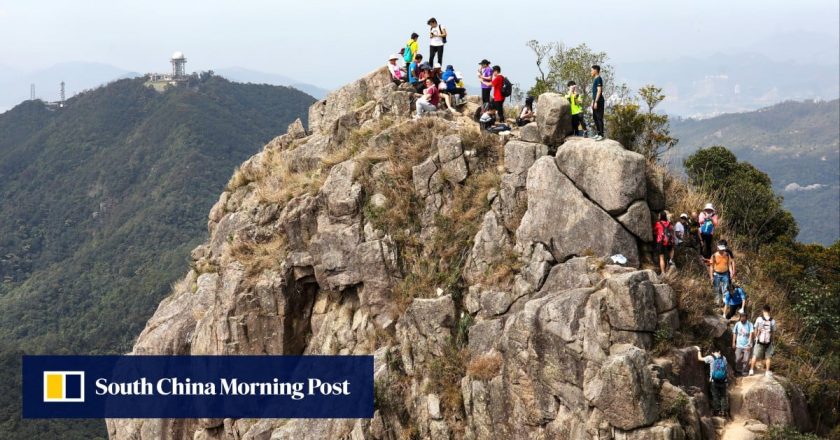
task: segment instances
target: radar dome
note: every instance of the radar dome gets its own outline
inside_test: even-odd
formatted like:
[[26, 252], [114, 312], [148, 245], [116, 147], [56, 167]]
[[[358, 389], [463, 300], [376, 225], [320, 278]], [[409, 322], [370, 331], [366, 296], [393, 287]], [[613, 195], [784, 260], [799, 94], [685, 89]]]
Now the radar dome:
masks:
[[185, 55], [182, 52], [178, 51], [172, 55], [172, 59], [175, 60], [180, 60], [185, 59]]

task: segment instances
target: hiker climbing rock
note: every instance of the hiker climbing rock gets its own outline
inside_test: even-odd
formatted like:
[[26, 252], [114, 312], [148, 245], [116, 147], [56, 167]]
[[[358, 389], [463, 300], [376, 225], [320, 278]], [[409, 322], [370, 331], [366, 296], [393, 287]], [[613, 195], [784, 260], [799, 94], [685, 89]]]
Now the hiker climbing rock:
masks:
[[667, 266], [673, 265], [674, 245], [674, 229], [668, 220], [667, 213], [664, 211], [659, 214], [659, 219], [654, 225], [655, 250], [658, 255], [659, 265], [661, 274], [665, 274]]
[[746, 293], [742, 287], [732, 282], [729, 289], [724, 293], [724, 300], [723, 315], [725, 319], [729, 320], [737, 313], [742, 313], [745, 311], [746, 303]]
[[712, 255], [709, 261], [709, 266], [712, 272], [710, 278], [714, 291], [716, 304], [722, 304], [724, 293], [729, 291], [730, 287], [730, 283], [735, 274], [735, 261], [734, 256], [728, 248], [728, 243], [724, 240], [720, 240], [717, 247], [717, 251]]
[[722, 355], [719, 349], [713, 349], [712, 354], [703, 357], [700, 348], [696, 346], [698, 360], [710, 365], [710, 372], [709, 379], [713, 413], [718, 416], [728, 416], [728, 401], [727, 388], [728, 366], [726, 358]]

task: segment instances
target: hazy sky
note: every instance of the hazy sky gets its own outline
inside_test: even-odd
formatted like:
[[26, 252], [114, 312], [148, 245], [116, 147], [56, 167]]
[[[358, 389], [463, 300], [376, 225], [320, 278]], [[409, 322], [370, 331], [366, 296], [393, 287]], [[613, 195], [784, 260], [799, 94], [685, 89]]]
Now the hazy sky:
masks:
[[382, 64], [387, 56], [402, 47], [412, 30], [421, 34], [421, 54], [428, 51], [426, 19], [434, 15], [451, 32], [443, 61], [470, 72], [482, 57], [501, 65], [512, 79], [529, 82], [536, 72], [531, 54], [523, 44], [530, 39], [562, 41], [570, 45], [585, 42], [594, 49], [608, 52], [613, 63], [737, 52], [772, 37], [795, 32], [819, 33], [838, 42], [839, 1], [835, 0], [688, 0], [567, 2], [555, 0], [491, 2], [326, 1], [322, 0], [289, 1], [79, 0], [0, 0], [0, 64], [23, 70], [43, 68], [65, 61], [103, 62], [137, 72], [168, 71], [168, 58], [176, 49], [187, 53], [189, 71], [236, 66], [282, 74], [327, 88], [343, 84]]

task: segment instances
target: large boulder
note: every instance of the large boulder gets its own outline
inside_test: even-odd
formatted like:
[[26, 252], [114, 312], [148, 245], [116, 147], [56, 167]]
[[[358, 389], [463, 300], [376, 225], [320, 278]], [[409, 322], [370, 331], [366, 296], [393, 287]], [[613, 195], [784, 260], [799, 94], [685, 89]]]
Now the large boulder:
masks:
[[595, 141], [591, 139], [575, 137], [563, 144], [556, 153], [557, 166], [587, 197], [612, 215], [619, 215], [627, 211], [632, 203], [644, 199], [646, 195], [645, 159], [642, 155], [627, 150], [617, 142], [611, 140]]
[[622, 254], [627, 258], [630, 265], [637, 265], [639, 261], [639, 253], [635, 237], [608, 214], [593, 203], [560, 171], [552, 158], [546, 156], [538, 159], [528, 171], [526, 187], [527, 191], [528, 208], [516, 232], [517, 240], [525, 246], [528, 242], [539, 242], [551, 245], [550, 250], [556, 261], [565, 261], [570, 257], [591, 254], [600, 257], [607, 257], [616, 254]]
[[607, 296], [607, 311], [611, 327], [620, 330], [638, 332], [652, 332], [656, 330], [657, 322], [657, 317], [655, 301], [656, 291], [653, 284], [657, 279], [655, 274], [649, 270], [617, 275], [607, 279], [607, 286], [612, 294]]
[[444, 356], [448, 345], [452, 344], [451, 331], [455, 323], [455, 306], [450, 294], [438, 298], [430, 299], [415, 298], [396, 324], [397, 337], [400, 342], [401, 353], [404, 367], [409, 374], [415, 374], [434, 358]]
[[811, 424], [803, 392], [783, 376], [774, 375], [772, 376], [754, 376], [746, 378], [742, 378], [740, 386], [742, 389], [739, 394], [743, 397], [732, 399], [740, 401], [733, 403], [741, 407], [741, 412], [751, 418], [756, 419], [769, 426], [778, 425], [796, 426], [799, 430], [807, 430], [811, 428]]
[[571, 133], [572, 129], [571, 124], [571, 110], [570, 103], [562, 95], [555, 93], [543, 93], [537, 101], [536, 114], [536, 120], [542, 142], [548, 145], [558, 146], [562, 144], [567, 134]]
[[610, 355], [599, 368], [587, 368], [583, 389], [584, 395], [590, 404], [602, 411], [611, 425], [623, 430], [630, 430], [650, 425], [659, 418], [658, 389], [657, 383], [650, 369], [647, 368], [648, 358], [645, 351], [629, 344], [618, 344], [611, 347]]
[[381, 98], [387, 95], [389, 85], [392, 85], [389, 72], [387, 67], [381, 67], [359, 79], [332, 92], [324, 99], [313, 104], [309, 110], [308, 120], [311, 132], [328, 130], [340, 117], [371, 100]]

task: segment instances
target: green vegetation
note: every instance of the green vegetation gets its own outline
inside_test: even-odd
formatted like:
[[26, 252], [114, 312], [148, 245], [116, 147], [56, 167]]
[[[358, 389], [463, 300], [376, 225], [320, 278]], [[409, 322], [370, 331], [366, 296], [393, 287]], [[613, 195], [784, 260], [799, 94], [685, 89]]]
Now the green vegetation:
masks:
[[[64, 109], [49, 112], [40, 101], [28, 101], [0, 116], [0, 255], [0, 362], [3, 366], [0, 381], [0, 438], [94, 438], [106, 436], [103, 421], [24, 421], [20, 419], [19, 368], [21, 354], [126, 353], [161, 299], [169, 292], [169, 285], [182, 275], [189, 251], [206, 237], [206, 216], [233, 169], [298, 117], [303, 116], [314, 99], [296, 90], [282, 87], [236, 84], [215, 76], [203, 75], [197, 88], [169, 88], [163, 94], [143, 86], [143, 79], [122, 80], [70, 99]], [[263, 265], [264, 255], [254, 255]]]
[[672, 133], [681, 140], [679, 146], [672, 150], [671, 164], [677, 166], [688, 156], [700, 148], [723, 144], [741, 160], [751, 163], [772, 178], [774, 192], [784, 195], [784, 207], [794, 215], [801, 231], [797, 238], [800, 242], [830, 245], [840, 238], [840, 174], [840, 100], [823, 102], [785, 102], [753, 112], [729, 114], [702, 120], [671, 118]]

